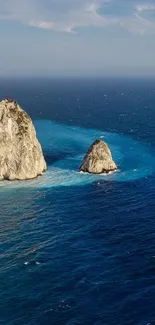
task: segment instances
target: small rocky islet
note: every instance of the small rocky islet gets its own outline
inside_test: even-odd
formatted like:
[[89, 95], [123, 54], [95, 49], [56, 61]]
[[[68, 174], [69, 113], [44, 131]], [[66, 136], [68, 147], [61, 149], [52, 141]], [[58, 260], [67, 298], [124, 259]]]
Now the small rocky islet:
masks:
[[103, 141], [99, 139], [93, 142], [93, 143], [88, 150], [88, 151], [85, 155], [79, 170], [82, 172], [85, 172], [95, 174], [109, 174], [116, 171], [117, 169], [117, 167], [114, 161], [113, 160], [111, 152], [107, 144]]
[[[47, 167], [41, 146], [36, 136], [36, 132], [32, 121], [30, 117], [17, 103], [17, 102], [11, 99], [5, 99], [0, 102], [0, 180], [27, 180], [35, 178], [41, 175], [46, 171]], [[117, 166], [113, 160], [111, 152], [107, 144], [100, 139], [93, 142], [85, 156], [79, 169], [79, 171], [95, 174], [107, 174], [117, 170]]]

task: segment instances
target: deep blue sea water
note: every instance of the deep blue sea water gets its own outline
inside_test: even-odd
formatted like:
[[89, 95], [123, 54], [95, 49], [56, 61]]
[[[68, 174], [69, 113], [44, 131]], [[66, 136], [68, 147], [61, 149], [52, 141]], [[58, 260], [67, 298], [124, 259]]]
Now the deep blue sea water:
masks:
[[[10, 97], [16, 100], [31, 115], [48, 164], [48, 171], [41, 177], [36, 180], [24, 182], [0, 182], [0, 324], [5, 325], [138, 325], [155, 325], [155, 199], [155, 80], [82, 79], [46, 80], [0, 80], [0, 98]], [[104, 139], [109, 145], [119, 169], [118, 173], [108, 176], [87, 175], [78, 173], [78, 168], [85, 152], [96, 138]]]

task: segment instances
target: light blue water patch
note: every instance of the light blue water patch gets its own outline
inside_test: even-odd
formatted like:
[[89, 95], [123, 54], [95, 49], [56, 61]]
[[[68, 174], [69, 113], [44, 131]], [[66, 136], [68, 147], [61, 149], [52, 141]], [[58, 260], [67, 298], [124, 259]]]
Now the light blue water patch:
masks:
[[[61, 124], [48, 120], [39, 120], [34, 122], [36, 129], [38, 138], [42, 145], [48, 166], [48, 170], [43, 176], [38, 178], [39, 179], [23, 182], [1, 182], [0, 187], [25, 187], [46, 188], [56, 186], [86, 185], [95, 181], [115, 181], [124, 182], [143, 178], [153, 174], [155, 167], [155, 157], [152, 152], [150, 147], [132, 139], [126, 136], [115, 133], [105, 132], [100, 130], [77, 127]], [[107, 142], [112, 152], [113, 158], [119, 169], [119, 171], [110, 175], [92, 175], [78, 172], [82, 159], [92, 142], [99, 138]]]

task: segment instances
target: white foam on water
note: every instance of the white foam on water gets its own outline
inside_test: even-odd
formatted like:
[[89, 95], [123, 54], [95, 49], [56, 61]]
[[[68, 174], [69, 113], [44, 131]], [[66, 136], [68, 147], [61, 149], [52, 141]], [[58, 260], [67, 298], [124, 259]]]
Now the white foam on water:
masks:
[[[38, 138], [42, 145], [48, 165], [48, 170], [44, 175], [34, 180], [26, 181], [17, 181], [13, 182], [5, 181], [0, 182], [0, 186], [7, 189], [12, 188], [21, 188], [25, 187], [40, 188], [47, 188], [59, 186], [85, 185], [93, 182], [102, 180], [107, 181], [116, 181], [123, 182], [143, 178], [152, 174], [155, 169], [155, 158], [149, 146], [144, 145], [126, 136], [111, 132], [104, 132], [100, 130], [93, 129], [89, 129], [61, 124], [47, 120], [39, 120], [34, 122], [36, 129]], [[92, 175], [78, 172], [79, 167], [84, 156], [89, 147], [96, 138], [103, 138], [108, 144], [112, 152], [113, 158], [119, 169], [117, 172], [109, 175]]]

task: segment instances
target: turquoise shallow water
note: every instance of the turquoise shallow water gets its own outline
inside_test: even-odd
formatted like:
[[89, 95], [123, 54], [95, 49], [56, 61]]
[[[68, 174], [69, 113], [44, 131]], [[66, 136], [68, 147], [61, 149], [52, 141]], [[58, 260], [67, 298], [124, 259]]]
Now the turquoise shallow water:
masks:
[[[49, 120], [38, 120], [34, 122], [36, 129], [38, 138], [42, 145], [48, 164], [48, 170], [43, 176], [35, 180], [24, 182], [17, 182], [13, 183], [3, 182], [0, 185], [6, 188], [21, 187], [33, 187], [44, 188], [56, 186], [63, 186], [86, 185], [96, 181], [115, 181], [124, 182], [138, 179], [152, 175], [155, 170], [155, 157], [151, 147], [133, 139], [128, 136], [122, 135], [112, 132], [105, 132], [95, 129], [89, 129], [57, 123]], [[92, 175], [80, 173], [78, 171], [79, 167], [84, 156], [92, 142], [99, 138], [107, 142], [113, 155], [114, 160], [118, 167], [118, 172], [111, 175]]]

